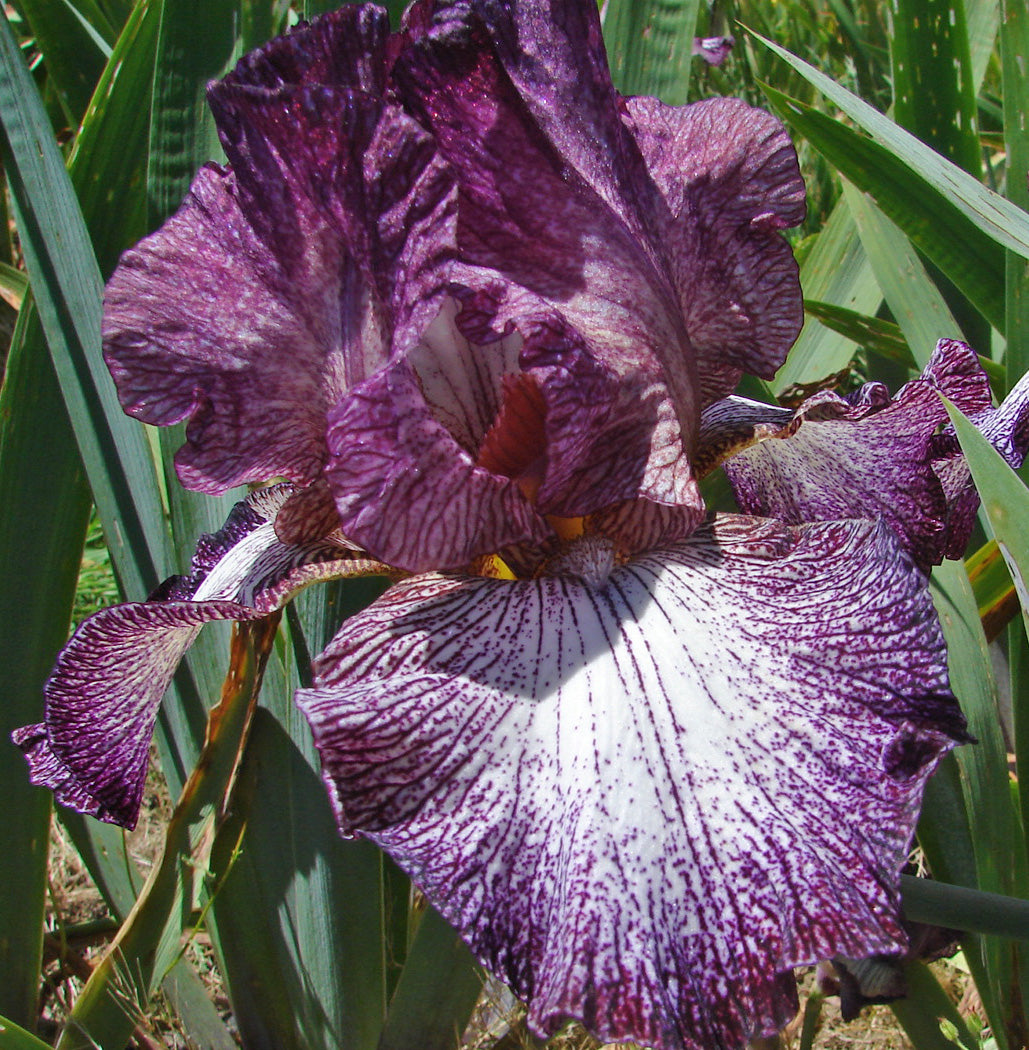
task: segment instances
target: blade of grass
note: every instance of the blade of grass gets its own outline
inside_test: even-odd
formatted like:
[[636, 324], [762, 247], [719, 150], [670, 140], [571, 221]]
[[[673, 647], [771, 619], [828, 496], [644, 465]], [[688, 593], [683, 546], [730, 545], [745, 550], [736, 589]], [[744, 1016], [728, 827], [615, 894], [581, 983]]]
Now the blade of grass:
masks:
[[[1026, 73], [1029, 56], [1029, 4], [1024, 0], [1003, 0], [1004, 17], [1000, 34], [1003, 81], [1004, 113], [1004, 136], [1007, 155], [1005, 195], [1015, 207], [1024, 210], [1029, 209], [1029, 187], [1026, 176], [1029, 165], [1029, 132], [1026, 127], [1029, 116], [1029, 78]], [[1006, 258], [1006, 340], [1005, 361], [1010, 389], [1029, 368], [1029, 267], [1023, 257], [1010, 251]]]
[[[240, 51], [239, 31], [241, 20], [239, 0], [163, 0], [151, 106], [150, 137], [147, 159], [148, 228], [156, 228], [179, 206], [198, 168], [206, 161], [224, 159], [205, 97], [207, 83], [224, 75], [232, 66]], [[200, 22], [205, 28], [200, 34], [195, 29]]]
[[989, 190], [965, 172], [948, 162], [919, 140], [855, 95], [835, 83], [832, 79], [771, 41], [755, 34], [756, 38], [806, 79], [880, 145], [886, 149], [906, 168], [991, 240], [1025, 258], [1029, 258], [1029, 216], [997, 194]]
[[482, 974], [470, 952], [450, 926], [430, 907], [421, 919], [389, 1009], [378, 1050], [451, 1050], [458, 1045], [483, 986]]
[[[894, 31], [890, 44], [894, 92], [893, 119], [956, 166], [980, 180], [983, 166], [976, 125], [978, 108], [963, 0], [950, 0], [944, 5], [935, 0], [898, 0], [893, 22]], [[988, 349], [991, 331], [973, 303], [969, 303], [944, 275], [930, 270], [971, 345]]]
[[670, 105], [681, 105], [687, 103], [692, 59], [692, 49], [699, 6], [698, 0], [608, 0], [603, 29], [615, 86], [624, 95], [653, 95]]
[[972, 70], [973, 88], [977, 94], [981, 89], [987, 68], [992, 57], [1001, 20], [1001, 3], [997, 0], [966, 0], [965, 9]]
[[[916, 1050], [952, 1050], [957, 1046], [970, 1050], [981, 1050], [979, 1042], [970, 1031], [964, 1019], [928, 967], [921, 963], [915, 962], [905, 967], [906, 997], [890, 1004], [891, 1008]], [[954, 1031], [955, 1039], [950, 1038], [943, 1030], [940, 1019], [945, 1019]]]
[[100, 25], [95, 25], [80, 16], [67, 0], [22, 0], [20, 5], [36, 39], [37, 46], [44, 57], [47, 72], [75, 129], [83, 117], [110, 54], [110, 45], [115, 36], [113, 29], [101, 13], [90, 5], [90, 12]]
[[844, 197], [857, 225], [861, 238], [882, 293], [901, 330], [919, 369], [924, 368], [938, 340], [942, 338], [962, 338], [961, 329], [908, 239], [869, 199], [844, 178], [843, 183]]
[[966, 563], [987, 640], [993, 641], [1018, 613], [1020, 608], [1016, 591], [1005, 561], [996, 541], [992, 539], [967, 559]]
[[[900, 326], [893, 322], [862, 314], [826, 303], [806, 299], [804, 306], [806, 313], [818, 319], [821, 323], [884, 359], [914, 370], [920, 367], [905, 338]], [[1003, 393], [1006, 374], [1003, 365], [980, 354], [979, 363], [988, 377], [995, 393]]]
[[[932, 570], [932, 594], [948, 646], [948, 662], [952, 687], [960, 701], [978, 745], [959, 749], [957, 753], [976, 862], [976, 888], [1013, 897], [1029, 897], [1020, 815], [1014, 807], [1008, 781], [1006, 751], [1000, 728], [995, 679], [973, 592], [964, 564], [950, 560]], [[986, 937], [981, 943], [981, 957], [987, 969], [986, 980], [976, 980], [986, 1011], [998, 1036], [1014, 1048], [1022, 1044], [1018, 1019], [1004, 1008], [1021, 980], [1015, 946], [1009, 941]]]
[[[1029, 87], [1026, 76], [1026, 62], [1029, 57], [1029, 3], [1025, 0], [1004, 0], [1000, 44], [1002, 77], [1004, 142], [1007, 155], [1005, 195], [1016, 206], [1029, 210], [1029, 186], [1025, 177], [1029, 160], [1029, 145], [1026, 122], [1029, 109]], [[1029, 640], [1017, 624], [1011, 624], [1008, 633], [1009, 676], [1015, 736], [1014, 745], [1023, 828], [1029, 828], [1029, 788], [1024, 784], [1029, 768]], [[1007, 387], [1012, 387], [1029, 368], [1029, 267], [1024, 259], [1009, 251], [1006, 256], [1006, 279], [1005, 298], [1006, 318], [1004, 363], [1007, 371]], [[1018, 491], [1012, 486], [1012, 499], [1019, 499]], [[1025, 614], [1025, 591], [1020, 596]], [[1028, 836], [1023, 846], [1029, 856]]]
[[4, 700], [0, 708], [0, 739], [5, 743], [0, 769], [0, 797], [5, 801], [0, 814], [0, 885], [4, 886], [0, 917], [0, 1013], [32, 1029], [37, 1015], [51, 803], [50, 794], [30, 785], [24, 764], [8, 741], [12, 729], [42, 719], [42, 687], [57, 651], [66, 639], [91, 501], [80, 458], [33, 307], [27, 304], [19, 317], [0, 400], [0, 556], [0, 563], [18, 570], [4, 573], [0, 582], [0, 660], [4, 669]]
[[5, 1017], [0, 1016], [0, 1045], [6, 1050], [49, 1050], [49, 1045]]
[[0, 296], [10, 305], [16, 309], [20, 309], [28, 287], [28, 281], [25, 274], [6, 263], [0, 263]]
[[982, 166], [976, 126], [977, 104], [963, 0], [949, 0], [945, 5], [931, 0], [896, 0], [891, 45], [891, 67], [894, 89], [893, 120], [963, 170], [978, 177]]
[[[1015, 230], [1026, 243], [1022, 244], [1006, 231], [1000, 232], [996, 223], [1009, 220], [1013, 207], [962, 172], [919, 142], [918, 146], [936, 159], [919, 170], [893, 140], [883, 144], [764, 84], [765, 95], [785, 122], [806, 139], [858, 189], [871, 195], [878, 205], [999, 331], [1004, 328], [1004, 241], [1029, 254], [1029, 216], [1013, 220]], [[882, 117], [899, 136], [908, 134]]]
[[369, 842], [340, 840], [307, 746], [299, 746], [300, 728], [283, 717], [292, 705], [292, 689], [268, 682], [264, 703], [275, 702], [275, 714], [262, 707], [257, 711], [240, 778], [232, 819], [214, 852], [217, 867], [239, 842], [242, 850], [214, 905], [236, 1017], [244, 1045], [275, 1047], [279, 1050], [367, 1050], [376, 1044], [385, 1008], [384, 937], [381, 903], [382, 854]]
[[[845, 201], [836, 205], [801, 268], [801, 283], [806, 297], [863, 314], [873, 314], [881, 303], [881, 294], [852, 217]], [[855, 342], [817, 321], [808, 319], [798, 339], [771, 384], [777, 396], [793, 386], [817, 382], [848, 367], [856, 349]]]

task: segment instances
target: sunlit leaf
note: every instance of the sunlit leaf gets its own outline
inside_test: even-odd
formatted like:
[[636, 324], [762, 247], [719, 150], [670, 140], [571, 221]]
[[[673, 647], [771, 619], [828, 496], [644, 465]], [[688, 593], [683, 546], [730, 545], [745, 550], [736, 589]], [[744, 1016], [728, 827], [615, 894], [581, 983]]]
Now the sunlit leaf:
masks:
[[[21, 725], [38, 721], [42, 714], [42, 688], [58, 649], [66, 639], [91, 499], [64, 406], [33, 308], [26, 307], [18, 321], [0, 400], [0, 554], [0, 564], [22, 568], [0, 575], [0, 660], [4, 669], [4, 697], [0, 709], [0, 740]], [[0, 857], [0, 972], [0, 1013], [26, 1026], [34, 1026], [37, 1014], [51, 801], [48, 793], [30, 785], [24, 764], [9, 751], [0, 765], [0, 841], [5, 845]]]
[[[1021, 213], [1013, 225], [1019, 239], [1000, 229], [998, 223], [1007, 222], [1013, 209], [1008, 202], [989, 191], [919, 142], [914, 152], [924, 163], [921, 171], [897, 145], [911, 136], [871, 109], [893, 131], [884, 144], [854, 130], [819, 111], [766, 85], [765, 94], [783, 120], [806, 139], [861, 191], [869, 193], [885, 214], [932, 260], [999, 331], [1004, 327], [1004, 247], [1014, 243], [1021, 253], [1029, 254], [1029, 217]], [[928, 162], [920, 152], [924, 150], [933, 160]]]
[[988, 641], [993, 641], [1019, 611], [1020, 605], [1010, 573], [996, 540], [991, 540], [967, 559], [966, 564], [986, 636]]
[[609, 54], [613, 79], [619, 91], [627, 95], [653, 95], [672, 105], [682, 105], [687, 101], [692, 57], [692, 48], [699, 5], [698, 0], [611, 0], [605, 5], [604, 36]]
[[[865, 315], [875, 313], [881, 301], [882, 296], [848, 207], [841, 201], [836, 206], [801, 268], [801, 281], [805, 298]], [[856, 349], [854, 340], [810, 317], [785, 361], [770, 385], [777, 395], [793, 386], [817, 382], [848, 367]]]
[[962, 339], [961, 330], [939, 291], [926, 272], [923, 263], [905, 235], [876, 206], [870, 199], [844, 180], [844, 197], [854, 217], [864, 246], [884, 297], [905, 338], [919, 370], [926, 365], [938, 340], [942, 338]]
[[759, 36], [760, 41], [798, 72], [919, 179], [923, 186], [939, 194], [947, 204], [965, 216], [970, 223], [994, 242], [1029, 259], [1029, 216], [999, 195], [985, 187], [882, 114], [824, 74], [771, 41]]

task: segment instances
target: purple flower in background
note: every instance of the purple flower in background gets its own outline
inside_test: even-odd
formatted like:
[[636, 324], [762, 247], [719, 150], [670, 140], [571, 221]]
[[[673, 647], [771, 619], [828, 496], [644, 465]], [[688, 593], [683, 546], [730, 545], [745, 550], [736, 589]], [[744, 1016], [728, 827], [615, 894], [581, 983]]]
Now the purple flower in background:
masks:
[[[203, 168], [178, 214], [124, 257], [106, 292], [105, 353], [126, 412], [155, 425], [188, 420], [178, 476], [200, 492], [283, 478], [240, 504], [222, 531], [201, 541], [190, 577], [171, 579], [152, 600], [103, 610], [78, 629], [48, 682], [46, 721], [16, 733], [33, 772], [64, 803], [127, 826], [135, 821], [156, 710], [176, 664], [204, 621], [265, 616], [311, 581], [388, 570], [401, 582], [346, 624], [316, 662], [314, 687], [300, 691], [339, 826], [386, 848], [491, 969], [527, 1001], [531, 1027], [544, 1034], [577, 1017], [599, 1036], [667, 1049], [738, 1045], [782, 1027], [797, 1007], [792, 967], [821, 959], [902, 952], [898, 886], [925, 783], [942, 753], [966, 738], [923, 570], [967, 540], [975, 498], [936, 393], [949, 395], [1015, 460], [1026, 449], [1024, 392], [996, 411], [972, 353], [960, 343], [942, 343], [927, 371], [892, 399], [874, 384], [849, 399], [819, 394], [794, 413], [731, 397], [741, 374], [773, 375], [803, 320], [796, 266], [780, 231], [802, 221], [804, 193], [795, 155], [782, 127], [766, 114], [721, 98], [681, 108], [614, 93], [591, 0], [414, 4], [397, 34], [374, 6], [348, 6], [249, 55], [209, 94], [229, 164]], [[747, 515], [706, 515], [697, 479], [723, 461]]]
[[716, 36], [718, 37], [698, 38], [693, 41], [692, 54], [701, 58], [708, 64], [716, 67], [721, 66], [725, 59], [731, 51], [735, 44], [733, 36]]

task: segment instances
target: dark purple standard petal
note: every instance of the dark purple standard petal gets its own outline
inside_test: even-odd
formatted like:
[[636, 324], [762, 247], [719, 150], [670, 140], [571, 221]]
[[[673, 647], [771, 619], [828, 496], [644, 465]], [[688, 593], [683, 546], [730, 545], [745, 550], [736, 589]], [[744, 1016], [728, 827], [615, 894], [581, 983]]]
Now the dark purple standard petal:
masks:
[[528, 1001], [531, 1027], [550, 1034], [568, 1017], [581, 1018], [603, 1041], [629, 1039], [665, 1050], [741, 1046], [750, 1036], [774, 1032], [796, 1009], [791, 967], [831, 956], [900, 952], [906, 943], [898, 918], [898, 872], [906, 857], [924, 784], [938, 757], [964, 735], [964, 722], [948, 687], [944, 645], [924, 580], [881, 523], [847, 522], [792, 528], [748, 518], [731, 518], [616, 569], [612, 547], [594, 536], [568, 549], [555, 576], [515, 583], [431, 575], [404, 582], [347, 624], [317, 663], [316, 686], [299, 694], [322, 756], [324, 775], [343, 830], [367, 835], [391, 853], [492, 970]]
[[650, 98], [629, 98], [625, 103], [630, 125], [654, 181], [664, 199], [672, 221], [664, 230], [664, 247], [690, 340], [695, 350], [706, 404], [731, 392], [743, 371], [771, 379], [803, 325], [803, 310], [797, 266], [791, 248], [778, 232], [804, 221], [805, 191], [794, 148], [784, 128], [775, 118], [736, 99], [713, 99], [677, 109]]
[[[435, 20], [420, 19], [418, 41], [399, 58], [395, 74], [407, 106], [433, 133], [459, 180], [458, 266], [453, 273], [464, 308], [459, 322], [473, 340], [483, 342], [515, 325], [527, 341], [522, 369], [536, 367], [529, 350], [556, 318], [577, 334], [560, 361], [557, 347], [548, 347], [548, 361], [575, 373], [585, 366], [608, 377], [596, 412], [555, 437], [556, 443], [600, 447], [618, 438], [610, 420], [625, 416], [625, 403], [643, 391], [660, 395], [646, 411], [661, 429], [642, 471], [634, 455], [615, 467], [625, 475], [611, 484], [622, 491], [644, 479], [638, 493], [658, 502], [693, 503], [695, 492], [683, 489], [701, 401], [729, 392], [743, 360], [764, 375], [780, 362], [801, 323], [799, 285], [778, 231], [803, 215], [803, 187], [784, 132], [769, 116], [728, 108], [723, 121], [710, 106], [691, 122], [662, 107], [637, 106], [632, 120], [611, 85], [595, 7], [582, 3], [490, 2], [434, 4]], [[726, 269], [705, 262], [701, 273], [691, 269], [708, 249], [725, 257]], [[719, 296], [709, 309], [696, 299], [717, 286]], [[737, 338], [727, 363], [722, 358], [730, 330]], [[691, 188], [672, 173], [677, 167], [690, 170]], [[724, 309], [735, 316], [715, 325], [710, 316]], [[690, 164], [691, 149], [703, 162]]]
[[[938, 431], [947, 419], [940, 392], [976, 419], [989, 412], [991, 390], [974, 353], [963, 343], [942, 340], [920, 378], [905, 385], [892, 399], [882, 384], [869, 384], [847, 399], [825, 391], [805, 401], [795, 413], [732, 398], [707, 410], [702, 424], [699, 460], [711, 466], [722, 460], [742, 510], [792, 523], [850, 517], [881, 518], [891, 525], [921, 567], [937, 564], [954, 547], [962, 527], [951, 516], [952, 495], [940, 480], [942, 457]], [[959, 545], [967, 543], [967, 528]]]
[[291, 485], [257, 492], [236, 506], [222, 530], [199, 541], [190, 576], [170, 578], [151, 601], [109, 607], [85, 620], [59, 655], [46, 689], [45, 722], [17, 730], [12, 737], [27, 755], [32, 782], [51, 788], [59, 802], [106, 821], [134, 827], [143, 791], [151, 736], [161, 699], [181, 659], [204, 623], [226, 619], [240, 621], [260, 618], [281, 607], [301, 588], [319, 580], [383, 570], [361, 554], [328, 539], [287, 547], [276, 540], [272, 518], [292, 490]]
[[125, 255], [107, 289], [104, 325], [105, 353], [126, 412], [158, 426], [188, 419], [187, 442], [177, 460], [180, 477], [190, 487], [215, 493], [238, 484], [282, 476], [307, 484], [316, 480], [324, 463], [326, 416], [347, 389], [380, 369], [392, 354], [410, 348], [438, 311], [454, 236], [454, 187], [429, 135], [382, 96], [391, 59], [385, 12], [369, 7], [348, 6], [246, 58], [234, 74], [210, 90], [210, 100], [231, 168], [207, 167], [200, 172], [182, 208], [164, 227]]

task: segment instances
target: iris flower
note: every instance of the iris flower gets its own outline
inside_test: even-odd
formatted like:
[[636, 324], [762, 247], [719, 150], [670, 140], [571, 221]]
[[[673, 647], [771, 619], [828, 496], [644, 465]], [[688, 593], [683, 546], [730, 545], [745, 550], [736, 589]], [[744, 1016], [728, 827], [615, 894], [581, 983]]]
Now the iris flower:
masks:
[[[926, 781], [942, 754], [968, 736], [947, 676], [944, 640], [928, 594], [926, 569], [967, 542], [976, 499], [941, 404], [945, 392], [1015, 461], [1026, 451], [1025, 390], [995, 410], [974, 353], [960, 343], [941, 343], [925, 373], [893, 398], [875, 383], [846, 398], [823, 392], [793, 412], [732, 397], [742, 373], [772, 376], [803, 321], [796, 265], [781, 231], [802, 221], [805, 189], [785, 130], [769, 115], [727, 98], [676, 108], [613, 91], [593, 0], [421, 0], [392, 35], [381, 9], [350, 5], [250, 54], [209, 95], [229, 164], [204, 166], [177, 214], [123, 258], [105, 293], [105, 355], [127, 413], [154, 425], [188, 421], [176, 468], [184, 485], [206, 493], [279, 479], [241, 502], [221, 532], [201, 540], [190, 576], [170, 580], [151, 600], [104, 609], [78, 628], [47, 685], [46, 721], [16, 733], [33, 775], [67, 805], [131, 827], [137, 816], [155, 713], [175, 666], [204, 621], [263, 617], [311, 581], [358, 572], [392, 572], [395, 586], [345, 625], [315, 663], [314, 686], [300, 691], [341, 832], [369, 837], [395, 858], [487, 966], [527, 1002], [530, 1026], [544, 1035], [574, 1017], [599, 1036], [671, 1050], [734, 1046], [783, 1026], [797, 1007], [793, 967], [823, 959], [903, 952], [898, 885]], [[723, 463], [745, 514], [708, 515], [697, 480]]]

